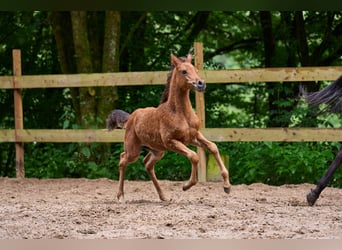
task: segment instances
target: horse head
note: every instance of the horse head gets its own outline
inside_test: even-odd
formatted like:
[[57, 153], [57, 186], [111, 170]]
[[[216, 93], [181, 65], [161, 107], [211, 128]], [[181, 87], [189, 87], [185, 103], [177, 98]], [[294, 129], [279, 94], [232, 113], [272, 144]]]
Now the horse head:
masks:
[[184, 61], [171, 54], [171, 62], [175, 69], [175, 73], [179, 84], [183, 83], [183, 86], [187, 87], [189, 89], [195, 90], [199, 92], [204, 92], [206, 85], [205, 81], [200, 78], [198, 74], [198, 70], [196, 69], [192, 63], [192, 58], [191, 54], [188, 54], [188, 55]]

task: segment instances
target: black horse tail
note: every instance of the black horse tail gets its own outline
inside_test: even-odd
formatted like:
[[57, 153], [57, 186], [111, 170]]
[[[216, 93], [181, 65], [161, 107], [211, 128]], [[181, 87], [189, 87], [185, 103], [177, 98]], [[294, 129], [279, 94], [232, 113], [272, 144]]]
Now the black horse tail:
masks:
[[109, 115], [106, 121], [106, 126], [109, 131], [110, 131], [117, 128], [125, 128], [130, 114], [122, 110], [113, 110]]
[[341, 113], [342, 111], [342, 76], [339, 77], [339, 78], [329, 85], [323, 89], [319, 91], [315, 92], [307, 93], [303, 87], [301, 85], [300, 90], [301, 94], [304, 95], [306, 101], [309, 105], [310, 106], [317, 106], [321, 104], [326, 104], [326, 105], [322, 111], [322, 113]]

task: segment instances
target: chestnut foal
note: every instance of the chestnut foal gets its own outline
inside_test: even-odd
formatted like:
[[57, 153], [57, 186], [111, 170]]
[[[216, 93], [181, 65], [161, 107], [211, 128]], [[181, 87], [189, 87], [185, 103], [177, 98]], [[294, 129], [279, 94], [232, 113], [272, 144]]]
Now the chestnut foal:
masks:
[[[138, 160], [142, 148], [146, 148], [150, 151], [145, 157], [143, 162], [150, 177], [158, 193], [160, 199], [163, 201], [167, 200], [160, 186], [154, 171], [154, 166], [163, 156], [165, 151], [172, 151], [185, 156], [191, 161], [192, 167], [190, 179], [183, 185], [183, 191], [187, 190], [197, 183], [197, 178], [196, 173], [199, 162], [199, 158], [196, 152], [189, 149], [186, 145], [194, 145], [208, 150], [214, 155], [220, 169], [223, 180], [224, 191], [229, 194], [231, 186], [229, 180], [229, 174], [221, 158], [216, 144], [207, 140], [199, 130], [200, 121], [198, 117], [193, 110], [190, 100], [190, 91], [193, 90], [200, 92], [204, 92], [206, 85], [205, 81], [200, 78], [198, 74], [198, 70], [192, 65], [192, 57], [190, 54], [185, 58], [178, 58], [171, 53], [172, 69], [169, 74], [168, 81], [163, 97], [164, 101], [157, 107], [140, 108], [136, 110], [131, 114], [126, 115], [124, 146], [124, 152], [121, 152], [119, 166], [119, 190], [116, 196], [120, 202], [124, 197], [124, 174], [127, 165]], [[113, 111], [112, 115], [108, 116], [107, 127], [111, 128], [116, 119], [114, 113], [122, 115], [125, 113]]]

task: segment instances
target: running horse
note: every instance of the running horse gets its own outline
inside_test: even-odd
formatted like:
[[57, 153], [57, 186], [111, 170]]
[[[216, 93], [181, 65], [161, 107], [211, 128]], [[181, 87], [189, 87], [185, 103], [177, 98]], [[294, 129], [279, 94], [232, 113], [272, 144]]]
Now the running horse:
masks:
[[183, 186], [184, 191], [189, 189], [197, 183], [197, 178], [196, 173], [199, 163], [199, 156], [193, 151], [188, 148], [187, 145], [192, 145], [200, 147], [210, 151], [214, 156], [220, 169], [223, 180], [224, 191], [229, 194], [231, 186], [229, 180], [229, 174], [221, 158], [216, 144], [207, 140], [199, 130], [200, 122], [198, 117], [193, 110], [190, 100], [190, 91], [193, 90], [200, 92], [204, 92], [206, 85], [205, 81], [200, 78], [198, 74], [198, 70], [192, 65], [192, 57], [190, 54], [186, 57], [179, 58], [171, 54], [171, 70], [167, 78], [167, 83], [162, 98], [161, 102], [158, 107], [149, 107], [137, 109], [130, 114], [121, 111], [115, 110], [108, 116], [107, 123], [107, 128], [114, 128], [121, 123], [121, 127], [125, 127], [124, 144], [124, 152], [121, 153], [119, 164], [119, 189], [116, 197], [120, 201], [124, 199], [124, 174], [127, 165], [138, 160], [142, 147], [149, 150], [148, 154], [143, 158], [143, 163], [150, 177], [161, 201], [168, 201], [160, 186], [154, 171], [155, 164], [163, 157], [165, 151], [172, 151], [185, 156], [190, 160], [192, 166], [190, 179]]
[[[342, 113], [342, 75], [338, 79], [320, 91], [308, 93], [305, 92], [304, 88], [301, 88], [300, 92], [303, 94], [309, 106], [317, 106], [321, 104], [326, 104], [326, 105], [322, 112], [338, 113]], [[307, 201], [309, 205], [313, 206], [323, 190], [324, 190], [333, 175], [342, 162], [342, 147], [341, 145], [339, 151], [331, 164], [326, 172], [317, 183], [315, 188], [308, 192], [307, 197]]]

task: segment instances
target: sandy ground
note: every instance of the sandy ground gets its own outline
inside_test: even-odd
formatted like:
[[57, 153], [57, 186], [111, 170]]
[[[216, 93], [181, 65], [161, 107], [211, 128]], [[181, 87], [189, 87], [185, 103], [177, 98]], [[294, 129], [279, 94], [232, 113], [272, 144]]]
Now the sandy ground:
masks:
[[324, 191], [315, 206], [311, 207], [306, 204], [305, 195], [314, 185], [305, 184], [299, 185], [285, 185], [278, 187], [261, 184], [243, 185], [235, 185], [229, 195], [223, 192], [222, 183], [199, 183], [186, 192], [182, 191], [182, 182], [160, 181], [166, 195], [171, 199], [170, 203], [160, 202], [157, 194], [151, 182], [125, 181], [125, 203], [118, 203], [115, 197], [119, 182], [106, 179], [89, 180], [85, 179], [27, 179], [20, 181], [16, 179], [0, 178], [0, 239], [87, 239], [91, 238], [102, 239], [197, 239], [283, 239], [296, 238], [307, 239], [312, 238], [325, 239], [342, 238], [342, 189], [328, 188]]

